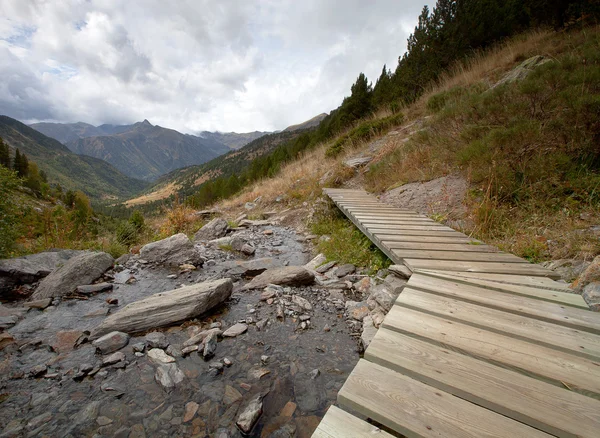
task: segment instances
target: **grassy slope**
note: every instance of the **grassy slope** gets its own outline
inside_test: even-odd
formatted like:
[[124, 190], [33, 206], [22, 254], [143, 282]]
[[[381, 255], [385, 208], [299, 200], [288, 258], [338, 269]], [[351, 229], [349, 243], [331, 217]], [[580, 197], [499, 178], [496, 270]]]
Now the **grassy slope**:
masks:
[[0, 136], [13, 148], [18, 148], [48, 174], [50, 182], [60, 184], [64, 189], [81, 190], [96, 200], [128, 197], [140, 191], [146, 186], [144, 182], [125, 176], [111, 165], [99, 159], [73, 154], [66, 146], [15, 120], [4, 116], [0, 116]]
[[[575, 257], [588, 258], [600, 253], [599, 238], [588, 229], [599, 221], [600, 187], [600, 153], [597, 146], [600, 141], [600, 34], [599, 28], [588, 28], [583, 31], [556, 33], [532, 33], [518, 37], [458, 67], [419, 101], [404, 110], [408, 122], [423, 120], [425, 129], [406, 142], [389, 142], [366, 174], [366, 189], [377, 192], [412, 181], [422, 181], [454, 173], [462, 174], [472, 185], [468, 199], [467, 232], [510, 251], [535, 261], [551, 258]], [[261, 194], [267, 202], [284, 193], [288, 195], [289, 204], [316, 200], [320, 192], [320, 179], [328, 171], [333, 169], [339, 183], [353, 176], [353, 172], [345, 171], [341, 161], [366, 147], [366, 143], [345, 148], [337, 158], [325, 153], [337, 142], [333, 140], [290, 164], [276, 177], [259, 182], [235, 198], [223, 203], [224, 208], [234, 209]], [[510, 70], [529, 57], [540, 54], [552, 59], [524, 81], [490, 90], [491, 86]]]

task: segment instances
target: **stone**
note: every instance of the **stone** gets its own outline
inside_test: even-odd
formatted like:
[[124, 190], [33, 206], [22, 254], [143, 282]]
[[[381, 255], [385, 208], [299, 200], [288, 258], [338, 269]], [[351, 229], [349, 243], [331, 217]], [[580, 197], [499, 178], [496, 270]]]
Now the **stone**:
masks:
[[241, 251], [242, 247], [246, 244], [246, 242], [242, 237], [238, 235], [233, 235], [235, 236], [232, 236], [229, 244], [233, 250], [237, 251]]
[[245, 219], [241, 221], [240, 220], [239, 227], [265, 226], [272, 225], [273, 223], [269, 220], [253, 220]]
[[228, 229], [228, 224], [226, 220], [222, 218], [215, 218], [203, 226], [194, 236], [194, 241], [205, 241], [205, 242], [222, 237], [225, 235]]
[[240, 392], [231, 386], [226, 384], [223, 399], [223, 403], [228, 406], [239, 401], [243, 398]]
[[373, 325], [377, 328], [379, 328], [381, 324], [382, 324], [385, 317], [385, 313], [384, 313], [382, 308], [380, 307], [376, 307], [375, 309], [371, 310], [370, 315], [372, 319], [373, 323]]
[[241, 323], [237, 323], [232, 326], [223, 332], [223, 337], [236, 337], [241, 334], [245, 333], [249, 327], [245, 324]]
[[91, 283], [97, 279], [108, 269], [113, 265], [114, 259], [109, 254], [102, 252], [87, 252], [72, 257], [60, 267], [52, 272], [42, 280], [32, 296], [32, 300], [38, 300], [72, 294], [79, 285]]
[[340, 266], [339, 266], [335, 272], [335, 275], [339, 278], [341, 278], [351, 274], [355, 272], [356, 268], [355, 265], [351, 264], [345, 264]]
[[374, 287], [371, 291], [370, 297], [374, 300], [387, 312], [391, 309], [397, 297], [397, 295], [390, 291], [386, 284], [381, 284]]
[[223, 364], [227, 367], [231, 366], [233, 363], [229, 358], [225, 357], [223, 360]]
[[261, 293], [260, 298], [261, 301], [266, 301], [272, 298], [278, 297], [277, 296], [278, 292], [275, 288], [268, 287]]
[[184, 417], [183, 418], [183, 422], [186, 423], [192, 420], [198, 411], [199, 405], [198, 403], [191, 401], [186, 404], [185, 409]]
[[193, 271], [198, 269], [197, 268], [195, 265], [188, 263], [184, 263], [179, 266], [179, 268], [181, 271], [181, 273]]
[[127, 333], [117, 331], [113, 331], [93, 341], [92, 345], [103, 354], [108, 354], [117, 351], [127, 345], [130, 337]]
[[372, 281], [370, 277], [364, 277], [353, 285], [354, 287], [358, 292], [365, 293], [369, 292], [370, 289], [372, 285]]
[[266, 327], [268, 323], [268, 319], [263, 319], [258, 321], [257, 320], [256, 327], [258, 331], [263, 331]]
[[143, 353], [146, 347], [146, 343], [144, 342], [139, 342], [132, 345], [132, 347], [133, 351], [136, 352]]
[[412, 270], [406, 266], [404, 265], [394, 265], [396, 264], [388, 266], [388, 270], [395, 275], [401, 278], [408, 279], [412, 276]]
[[596, 282], [600, 282], [600, 256], [596, 256], [592, 262], [585, 270], [580, 276], [573, 284], [575, 291], [581, 293], [586, 286], [591, 283]]
[[387, 286], [388, 290], [392, 293], [394, 297], [397, 297], [402, 291], [407, 283], [407, 280], [399, 278], [395, 275], [391, 274], [385, 277], [383, 284]]
[[13, 289], [21, 285], [34, 283], [45, 277], [72, 258], [78, 255], [85, 253], [85, 251], [67, 250], [62, 250], [58, 251], [51, 251], [34, 254], [16, 258], [0, 260], [0, 299], [3, 301], [11, 301], [15, 299], [23, 298], [23, 296], [18, 294], [13, 294]]
[[18, 316], [14, 315], [10, 315], [8, 316], [0, 316], [0, 329], [7, 329], [12, 327], [17, 323], [19, 319]]
[[168, 347], [169, 343], [164, 333], [155, 331], [149, 333], [145, 335], [145, 341], [149, 348], [153, 348], [164, 349]]
[[293, 295], [292, 298], [292, 302], [296, 304], [306, 311], [310, 311], [312, 310], [312, 306], [309, 301], [302, 297], [298, 295]]
[[235, 261], [225, 262], [223, 265], [229, 268], [230, 274], [239, 275], [249, 278], [254, 277], [266, 271], [266, 270], [276, 268], [280, 266], [280, 262], [272, 258], [259, 258], [254, 260], [242, 261], [237, 260]]
[[271, 371], [265, 368], [252, 368], [248, 371], [247, 375], [249, 379], [259, 380], [265, 375], [269, 374], [270, 372]]
[[119, 362], [125, 361], [125, 354], [119, 351], [114, 353], [103, 359], [102, 366], [107, 366], [115, 364]]
[[159, 365], [155, 373], [155, 380], [162, 385], [165, 389], [170, 389], [174, 387], [183, 381], [185, 377], [184, 373], [173, 363]]
[[39, 364], [41, 365], [37, 365], [30, 369], [29, 374], [30, 376], [34, 377], [38, 377], [46, 373], [47, 369], [47, 365]]
[[2, 332], [1, 334], [0, 332], [0, 351], [7, 347], [9, 345], [14, 343], [15, 341], [14, 337], [10, 334], [6, 332]]
[[140, 251], [140, 257], [150, 263], [158, 263], [171, 266], [178, 266], [186, 263], [190, 263], [196, 266], [201, 266], [204, 261], [199, 252], [191, 241], [183, 232], [164, 239], [144, 245]]
[[319, 254], [316, 256], [304, 266], [306, 269], [314, 271], [316, 270], [316, 268], [322, 265], [327, 261], [326, 257], [322, 254]]
[[52, 302], [52, 298], [47, 298], [39, 300], [31, 301], [23, 303], [25, 307], [43, 310], [50, 306]]
[[337, 264], [337, 261], [331, 261], [326, 263], [325, 263], [322, 265], [317, 267], [316, 270], [317, 273], [323, 274], [328, 271], [332, 268]]
[[294, 286], [309, 285], [314, 282], [314, 274], [305, 268], [298, 266], [288, 266], [273, 269], [269, 269], [252, 279], [249, 283], [244, 286], [245, 289], [251, 289], [264, 288], [270, 284]]
[[262, 412], [262, 400], [259, 396], [249, 402], [247, 406], [242, 410], [236, 422], [236, 426], [245, 434], [249, 434], [260, 416]]
[[253, 246], [247, 243], [245, 244], [244, 244], [240, 250], [242, 253], [249, 256], [254, 254], [256, 252], [256, 248]]
[[104, 416], [100, 416], [96, 418], [96, 423], [100, 426], [105, 426], [110, 424], [114, 421], [109, 418]]
[[538, 67], [548, 62], [552, 62], [552, 60], [541, 55], [536, 55], [529, 58], [524, 61], [518, 66], [514, 68], [495, 84], [490, 88], [493, 89], [502, 85], [520, 81], [524, 80], [530, 73]]
[[547, 262], [541, 263], [542, 266], [559, 274], [562, 280], [569, 282], [573, 282], [577, 278], [591, 265], [591, 262], [582, 260], [568, 259], [560, 259]]
[[76, 293], [83, 295], [91, 295], [102, 292], [108, 291], [113, 289], [113, 284], [105, 282], [101, 283], [90, 285], [81, 285], [76, 287]]
[[165, 353], [164, 350], [157, 348], [151, 348], [147, 353], [148, 357], [156, 364], [164, 364], [171, 363], [175, 362], [175, 358], [172, 357]]
[[369, 313], [369, 309], [366, 302], [347, 301], [345, 305], [347, 311], [349, 316], [354, 319], [358, 321], [362, 321]]
[[184, 347], [181, 351], [184, 356], [189, 354], [199, 349], [198, 345], [189, 345], [191, 346]]
[[143, 425], [139, 423], [132, 425], [128, 438], [146, 438], [145, 430]]
[[296, 403], [292, 402], [293, 401], [288, 401], [284, 407], [282, 409], [279, 415], [283, 417], [292, 417], [295, 411], [297, 406]]
[[254, 210], [252, 209], [256, 208], [256, 204], [252, 202], [247, 202], [244, 204], [244, 208], [247, 210]]
[[374, 325], [373, 319], [369, 316], [366, 316], [363, 320], [363, 329], [361, 335], [361, 341], [365, 350], [368, 347], [378, 330]]
[[360, 157], [355, 157], [344, 161], [344, 164], [348, 167], [353, 168], [357, 168], [365, 166], [367, 164], [372, 161], [373, 157], [371, 156], [358, 156]]
[[[210, 331], [206, 338], [204, 340], [204, 347], [202, 351], [202, 354], [205, 359], [212, 357], [216, 351], [218, 339], [217, 338], [217, 332], [213, 330], [214, 331]], [[214, 329], [217, 330], [219, 329]]]
[[600, 282], [593, 282], [586, 285], [583, 289], [582, 296], [590, 308], [592, 310], [596, 311], [600, 311]]
[[168, 355], [175, 357], [182, 357], [183, 355], [183, 353], [179, 347], [171, 344], [165, 350]]
[[223, 332], [222, 331], [222, 330], [218, 328], [214, 328], [212, 329], [203, 331], [193, 336], [189, 339], [183, 343], [183, 347], [185, 347], [195, 345], [200, 343], [204, 341], [204, 339], [208, 337], [213, 332], [217, 334], [217, 336], [221, 336]]
[[133, 333], [172, 324], [198, 316], [220, 304], [230, 297], [233, 287], [232, 279], [227, 278], [210, 282], [199, 283], [174, 290], [155, 294], [139, 301], [132, 302], [115, 313], [110, 315], [97, 327], [91, 333], [91, 338], [97, 338], [112, 331], [122, 331], [128, 333]]

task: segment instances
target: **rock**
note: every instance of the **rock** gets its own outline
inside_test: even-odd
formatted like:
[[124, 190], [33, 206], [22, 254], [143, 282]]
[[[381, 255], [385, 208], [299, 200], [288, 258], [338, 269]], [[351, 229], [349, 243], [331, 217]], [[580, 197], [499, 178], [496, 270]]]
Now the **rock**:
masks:
[[186, 355], [198, 350], [199, 349], [198, 345], [191, 345], [186, 347], [185, 347], [181, 350], [182, 354], [182, 355]]
[[214, 332], [217, 336], [221, 336], [223, 332], [222, 331], [222, 330], [218, 328], [213, 328], [215, 329], [206, 330], [199, 333], [193, 336], [182, 344], [185, 347], [195, 345], [200, 343], [204, 341], [210, 334]]
[[237, 427], [245, 434], [249, 434], [262, 412], [262, 401], [259, 395], [254, 399], [243, 409], [236, 422]]
[[29, 375], [32, 377], [39, 377], [44, 374], [45, 374], [47, 370], [47, 366], [42, 364], [34, 366], [31, 370], [30, 368]]
[[239, 226], [242, 227], [261, 226], [265, 226], [272, 225], [272, 222], [269, 220], [252, 220], [247, 219], [240, 221]]
[[397, 297], [398, 296], [391, 291], [386, 284], [381, 284], [374, 287], [371, 291], [370, 298], [374, 299], [387, 313], [391, 309]]
[[264, 288], [270, 284], [296, 286], [307, 285], [314, 283], [314, 274], [305, 268], [298, 266], [289, 266], [273, 269], [269, 269], [251, 280], [244, 288], [247, 289], [251, 289]]
[[263, 319], [258, 321], [257, 320], [256, 327], [258, 331], [263, 331], [266, 327], [268, 323], [268, 319]]
[[374, 325], [373, 320], [370, 316], [366, 316], [363, 320], [363, 330], [361, 334], [361, 339], [364, 349], [367, 348], [377, 332], [377, 328]]
[[330, 261], [316, 268], [316, 272], [319, 273], [323, 274], [328, 271], [337, 264], [337, 261]]
[[309, 301], [302, 297], [298, 295], [293, 295], [292, 298], [292, 302], [296, 304], [302, 308], [303, 310], [310, 311], [312, 310], [312, 306]]
[[385, 284], [393, 295], [396, 297], [401, 293], [407, 283], [407, 280], [399, 278], [395, 275], [391, 274], [385, 277], [383, 285]]
[[243, 245], [240, 251], [244, 254], [247, 255], [252, 255], [256, 252], [256, 248], [253, 246], [247, 243]]
[[114, 353], [103, 359], [102, 365], [105, 366], [112, 365], [125, 360], [125, 354], [119, 351]]
[[236, 337], [241, 334], [245, 333], [249, 327], [245, 324], [241, 323], [237, 323], [229, 328], [222, 333], [223, 337]]
[[113, 331], [93, 341], [92, 344], [95, 347], [103, 354], [107, 354], [112, 353], [122, 348], [128, 344], [130, 336], [126, 333], [117, 331]]
[[202, 354], [205, 359], [212, 357], [216, 351], [218, 339], [217, 338], [217, 331], [210, 331], [210, 332], [204, 341], [204, 347], [202, 351]]
[[244, 208], [247, 210], [254, 210], [252, 209], [256, 208], [256, 204], [252, 202], [247, 202], [244, 204]]
[[216, 248], [221, 248], [231, 246], [231, 243], [233, 239], [234, 238], [230, 236], [226, 236], [216, 239], [211, 240], [208, 242], [208, 246], [209, 245]]
[[79, 294], [86, 295], [90, 295], [114, 289], [113, 288], [113, 284], [104, 282], [100, 283], [91, 285], [83, 285], [77, 286], [76, 291]]
[[42, 310], [50, 306], [52, 302], [52, 298], [46, 298], [41, 300], [29, 301], [22, 304], [26, 307], [33, 308]]
[[401, 278], [408, 279], [412, 276], [412, 272], [411, 269], [404, 265], [390, 265], [388, 268], [389, 271], [397, 276]]
[[362, 321], [369, 313], [369, 309], [366, 302], [347, 301], [345, 305], [349, 316], [355, 320]]
[[180, 348], [175, 345], [171, 345], [173, 344], [169, 345], [168, 346], [165, 351], [168, 355], [178, 358], [183, 356], [183, 353]]
[[593, 282], [586, 285], [583, 289], [582, 296], [590, 308], [592, 310], [596, 311], [600, 311], [600, 282]]
[[142, 300], [131, 303], [109, 316], [97, 327], [92, 332], [91, 337], [95, 338], [116, 330], [128, 333], [134, 333], [171, 324], [198, 316], [218, 305], [230, 297], [233, 286], [232, 280], [230, 278], [196, 284], [170, 291], [154, 294]]
[[204, 260], [190, 239], [184, 233], [180, 233], [170, 237], [144, 245], [140, 251], [140, 257], [149, 262], [154, 263], [159, 263], [171, 266], [178, 266], [185, 263], [190, 263], [196, 266], [201, 266]]
[[271, 373], [270, 372], [269, 370], [265, 368], [252, 368], [247, 372], [248, 379], [259, 380], [264, 376]]
[[381, 307], [377, 307], [371, 311], [370, 314], [374, 325], [377, 329], [382, 324], [385, 317], [385, 313], [384, 313], [382, 308]]
[[259, 258], [254, 260], [244, 261], [237, 261], [225, 262], [224, 265], [230, 269], [230, 273], [233, 274], [241, 275], [248, 278], [253, 277], [262, 273], [269, 269], [277, 268], [281, 265], [278, 261], [272, 258]]
[[538, 67], [548, 62], [550, 62], [553, 60], [540, 55], [536, 55], [524, 61], [518, 66], [514, 68], [504, 76], [504, 77], [490, 88], [493, 89], [499, 86], [523, 80], [534, 70]]
[[17, 323], [19, 319], [18, 316], [14, 315], [10, 315], [8, 316], [0, 316], [0, 329], [7, 329], [12, 327]]
[[164, 333], [154, 331], [156, 332], [151, 332], [145, 335], [145, 341], [149, 348], [153, 348], [164, 349], [168, 347], [169, 343]]
[[248, 215], [244, 213], [237, 217], [234, 222], [237, 224], [239, 224], [242, 220], [247, 219]]
[[183, 422], [186, 423], [192, 420], [198, 411], [199, 405], [198, 403], [191, 401], [186, 404], [185, 409], [184, 417], [183, 418]]
[[171, 389], [184, 380], [185, 376], [183, 372], [173, 363], [160, 365], [156, 370], [155, 375], [155, 380], [167, 389]]
[[194, 236], [194, 241], [208, 241], [222, 237], [226, 234], [228, 228], [228, 224], [226, 220], [222, 218], [215, 218], [203, 226]]
[[347, 167], [353, 168], [357, 168], [365, 166], [367, 164], [372, 161], [373, 157], [371, 156], [360, 156], [362, 157], [357, 157], [346, 160], [344, 163]]
[[160, 365], [161, 364], [173, 363], [175, 360], [174, 358], [166, 354], [162, 349], [156, 348], [151, 348], [147, 353], [148, 357], [155, 363]]
[[583, 273], [591, 264], [591, 262], [581, 260], [567, 259], [559, 259], [561, 260], [556, 260], [542, 263], [541, 265], [559, 274], [561, 278], [569, 283], [573, 281]]
[[273, 298], [277, 297], [278, 291], [277, 289], [268, 286], [265, 290], [261, 293], [260, 298], [261, 301], [266, 301], [272, 298]]
[[335, 272], [335, 275], [339, 278], [341, 278], [351, 274], [355, 272], [356, 268], [355, 265], [351, 264], [345, 264], [340, 266], [339, 266]]
[[231, 366], [233, 363], [230, 359], [226, 357], [226, 358], [223, 359], [223, 364], [227, 367]]
[[246, 242], [243, 238], [238, 235], [233, 235], [230, 241], [230, 245], [233, 250], [237, 251], [241, 251], [242, 247], [246, 244]]
[[331, 329], [329, 325], [327, 324], [325, 324], [324, 328], [323, 326], [323, 331], [325, 332], [329, 332]]
[[224, 394], [223, 399], [223, 403], [228, 406], [231, 405], [236, 402], [241, 400], [243, 398], [240, 392], [236, 390], [236, 389], [229, 385], [226, 385]]
[[97, 279], [108, 269], [112, 266], [114, 259], [109, 254], [102, 252], [85, 252], [85, 253], [72, 257], [63, 265], [51, 273], [42, 280], [32, 296], [32, 300], [40, 300], [46, 298], [58, 297], [73, 293], [79, 285], [91, 283]]
[[14, 295], [12, 293], [13, 288], [25, 284], [30, 284], [40, 280], [48, 275], [53, 271], [64, 264], [70, 259], [78, 255], [85, 253], [85, 251], [65, 250], [53, 251], [39, 253], [17, 258], [7, 259], [0, 260], [0, 297], [3, 301], [15, 298], [22, 298], [22, 296]]
[[319, 254], [315, 257], [304, 266], [307, 270], [315, 271], [317, 267], [323, 265], [327, 260], [324, 254]]
[[290, 401], [288, 401], [284, 407], [282, 409], [279, 415], [283, 417], [292, 417], [295, 411], [297, 406], [294, 402]]
[[369, 292], [370, 289], [372, 285], [372, 281], [371, 277], [365, 277], [358, 281], [358, 282], [354, 283], [354, 287], [358, 292], [365, 293]]
[[6, 332], [2, 332], [1, 334], [0, 332], [0, 351], [1, 351], [6, 347], [11, 344], [15, 341], [14, 337], [10, 334]]

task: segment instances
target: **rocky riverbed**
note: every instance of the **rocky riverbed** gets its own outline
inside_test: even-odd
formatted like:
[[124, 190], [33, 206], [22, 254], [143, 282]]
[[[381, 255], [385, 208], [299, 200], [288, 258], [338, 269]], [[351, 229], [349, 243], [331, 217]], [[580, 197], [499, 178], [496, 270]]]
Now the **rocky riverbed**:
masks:
[[[141, 254], [122, 258], [90, 287], [81, 287], [63, 297], [53, 297], [36, 301], [34, 307], [20, 300], [2, 305], [0, 313], [6, 328], [0, 340], [0, 436], [49, 436], [142, 437], [146, 436], [277, 437], [309, 436], [330, 404], [334, 403], [339, 389], [358, 360], [364, 320], [374, 327], [389, 298], [386, 292], [404, 284], [392, 275], [379, 287], [372, 278], [360, 274], [351, 266], [324, 265], [320, 258], [297, 270], [310, 273], [310, 282], [290, 269], [281, 274], [280, 266], [303, 266], [310, 260], [310, 240], [291, 229], [262, 223], [246, 223], [246, 230], [217, 230], [217, 235], [202, 235], [192, 245], [180, 236], [173, 240], [200, 254], [195, 266], [177, 258], [177, 252], [156, 248], [142, 249]], [[156, 294], [229, 277], [233, 284], [228, 300], [198, 317], [135, 333], [115, 333], [94, 342], [94, 330], [128, 305]], [[269, 285], [271, 281], [285, 284]]]

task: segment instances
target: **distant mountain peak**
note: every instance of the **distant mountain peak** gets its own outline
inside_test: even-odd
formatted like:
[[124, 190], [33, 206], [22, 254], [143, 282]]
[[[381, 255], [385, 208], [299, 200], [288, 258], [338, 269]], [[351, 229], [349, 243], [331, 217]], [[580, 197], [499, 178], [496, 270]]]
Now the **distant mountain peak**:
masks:
[[143, 122], [140, 123], [143, 125], [152, 126], [152, 124], [146, 119], [144, 119]]

